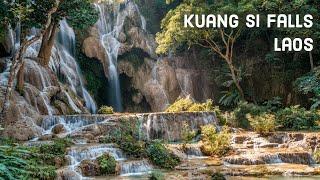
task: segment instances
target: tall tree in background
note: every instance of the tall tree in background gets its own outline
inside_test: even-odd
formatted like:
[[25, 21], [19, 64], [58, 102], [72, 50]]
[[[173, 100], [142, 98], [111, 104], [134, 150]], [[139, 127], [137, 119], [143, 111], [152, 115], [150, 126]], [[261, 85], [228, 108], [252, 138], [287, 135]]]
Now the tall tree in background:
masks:
[[225, 61], [228, 66], [232, 81], [242, 99], [244, 99], [244, 93], [240, 83], [242, 79], [240, 69], [235, 65], [234, 58], [234, 46], [242, 28], [240, 25], [238, 28], [206, 28], [200, 29], [195, 27], [193, 28], [189, 27], [185, 28], [183, 24], [184, 15], [196, 14], [200, 15], [205, 14], [236, 14], [240, 16], [249, 10], [243, 8], [245, 5], [236, 3], [220, 1], [215, 2], [211, 1], [203, 0], [196, 1], [192, 0], [185, 0], [176, 8], [168, 13], [162, 22], [162, 32], [158, 33], [156, 39], [159, 45], [156, 52], [160, 54], [166, 53], [169, 51], [175, 50], [182, 45], [186, 45], [190, 46], [197, 45], [209, 49], [220, 56]]
[[[242, 44], [253, 44], [257, 38], [267, 39], [266, 44], [270, 44], [270, 53], [276, 54], [273, 49], [274, 36], [280, 38], [286, 37], [297, 38], [295, 37], [305, 38], [309, 37], [314, 39], [315, 43], [315, 47], [313, 52], [304, 52], [278, 53], [279, 54], [292, 54], [295, 56], [298, 54], [308, 54], [311, 68], [315, 67], [312, 54], [316, 52], [319, 46], [319, 20], [319, 2], [312, 0], [291, 1], [281, 0], [254, 0], [250, 1], [246, 0], [233, 1], [225, 0], [183, 0], [180, 5], [168, 12], [166, 16], [162, 21], [161, 32], [157, 34], [156, 39], [159, 45], [157, 49], [157, 54], [164, 54], [185, 47], [198, 46], [206, 48], [223, 60], [228, 68], [230, 80], [225, 83], [228, 87], [230, 92], [236, 90], [242, 99], [246, 98], [242, 85], [243, 76], [241, 60], [234, 55], [235, 48]], [[189, 15], [192, 14], [204, 15], [212, 14], [219, 15], [229, 14], [238, 14], [240, 23], [238, 28], [193, 28], [184, 28], [184, 15]], [[314, 17], [314, 27], [309, 29], [303, 28], [278, 28], [274, 27], [270, 28], [266, 28], [266, 18], [267, 14], [299, 14], [302, 16], [306, 14], [312, 14]], [[260, 14], [260, 28], [247, 28], [244, 21], [248, 13], [253, 14]], [[177, 2], [173, 0], [167, 0], [167, 2]]]

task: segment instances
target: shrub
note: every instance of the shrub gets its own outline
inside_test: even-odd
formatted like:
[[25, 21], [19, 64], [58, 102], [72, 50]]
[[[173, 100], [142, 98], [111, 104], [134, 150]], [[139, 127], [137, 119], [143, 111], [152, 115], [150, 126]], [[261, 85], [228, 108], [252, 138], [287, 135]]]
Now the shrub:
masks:
[[255, 131], [259, 133], [264, 134], [275, 131], [275, 115], [271, 114], [269, 114], [265, 113], [260, 115], [254, 116], [250, 115], [252, 114], [247, 114], [247, 119], [249, 120], [250, 124], [250, 125]]
[[238, 127], [247, 129], [250, 128], [250, 124], [248, 120], [246, 115], [249, 114], [256, 116], [261, 114], [267, 111], [267, 110], [264, 106], [260, 106], [250, 103], [244, 102], [240, 102], [233, 112], [234, 116], [228, 123], [233, 127]]
[[276, 122], [278, 126], [282, 129], [292, 129], [297, 130], [308, 129], [313, 127], [316, 125], [316, 121], [320, 119], [320, 116], [314, 111], [308, 111], [304, 108], [302, 108], [299, 106], [292, 106], [281, 110], [277, 112], [276, 117]]
[[159, 170], [154, 170], [154, 172], [153, 170], [149, 179], [152, 180], [164, 180], [165, 178], [163, 173]]
[[99, 110], [98, 109], [98, 114], [114, 114], [113, 108], [108, 106], [101, 106]]
[[187, 98], [183, 98], [179, 99], [167, 108], [165, 112], [179, 112], [188, 111], [190, 107], [192, 107], [194, 103], [193, 102], [188, 96]]
[[20, 157], [25, 153], [30, 153], [30, 152], [20, 148], [7, 146], [0, 146], [0, 179], [9, 179], [7, 180], [21, 179], [24, 177], [28, 176], [30, 172], [26, 169], [26, 166], [28, 166], [28, 162]]
[[201, 134], [203, 146], [202, 144], [201, 148], [202, 152], [207, 155], [212, 156], [214, 155], [221, 156], [225, 155], [230, 149], [230, 145], [231, 135], [228, 133], [226, 128], [225, 128], [219, 133], [216, 132], [216, 128], [212, 125], [206, 125], [201, 128]]
[[168, 169], [172, 169], [180, 163], [180, 159], [168, 151], [164, 145], [158, 140], [154, 140], [156, 141], [152, 141], [147, 147], [147, 154], [151, 161], [156, 165], [162, 168]]
[[127, 155], [132, 156], [137, 158], [146, 156], [145, 147], [145, 142], [140, 139], [140, 135], [137, 123], [137, 121], [132, 121], [128, 119], [120, 119], [119, 126], [116, 130], [112, 131], [110, 135], [106, 136], [103, 141], [105, 143], [115, 143], [119, 145], [119, 146]]
[[184, 150], [185, 148], [187, 143], [190, 143], [196, 135], [197, 133], [197, 132], [191, 129], [187, 123], [184, 123], [182, 129], [181, 134], [183, 145]]
[[222, 173], [216, 172], [218, 173], [214, 173], [211, 177], [211, 180], [226, 180], [226, 179]]
[[48, 165], [43, 162], [41, 158], [38, 157], [38, 154], [34, 154], [32, 151], [33, 149], [29, 147], [7, 145], [5, 146], [0, 146], [0, 179], [6, 179], [11, 180], [18, 179], [55, 179], [56, 175], [56, 167]]
[[313, 155], [313, 157], [317, 164], [318, 163], [319, 165], [320, 161], [320, 150], [316, 150]]
[[57, 156], [61, 155], [65, 155], [66, 149], [72, 145], [72, 143], [70, 139], [66, 139], [66, 138], [64, 139], [56, 139], [53, 144], [45, 144], [41, 145], [39, 149], [39, 153], [45, 154], [49, 154]]
[[108, 154], [105, 154], [97, 158], [98, 164], [99, 164], [101, 173], [105, 175], [111, 174], [115, 174], [116, 173], [116, 169], [117, 163], [114, 157]]

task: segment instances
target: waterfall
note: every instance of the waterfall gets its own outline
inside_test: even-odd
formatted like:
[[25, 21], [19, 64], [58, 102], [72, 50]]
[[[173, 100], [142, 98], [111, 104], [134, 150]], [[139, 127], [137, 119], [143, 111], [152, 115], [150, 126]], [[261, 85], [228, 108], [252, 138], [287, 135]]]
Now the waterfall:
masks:
[[[53, 59], [56, 61], [51, 61], [51, 65], [52, 69], [59, 73], [58, 71], [62, 71], [66, 78], [68, 83], [71, 87], [72, 91], [76, 94], [78, 94], [84, 98], [86, 108], [90, 110], [92, 113], [96, 113], [96, 104], [91, 96], [85, 88], [83, 84], [82, 76], [80, 72], [80, 69], [75, 59], [75, 34], [73, 30], [67, 23], [65, 19], [60, 22], [60, 31], [58, 35], [58, 42], [53, 50], [58, 55]], [[68, 93], [66, 93], [70, 104], [75, 112], [82, 112], [76, 106], [70, 97]]]
[[[118, 51], [121, 43], [117, 40], [119, 33], [118, 29], [123, 27], [118, 27], [119, 22], [120, 18], [118, 18], [119, 13], [120, 9], [120, 4], [115, 5], [115, 11], [114, 15], [116, 20], [112, 19], [111, 14], [105, 12], [105, 4], [95, 4], [96, 8], [99, 12], [99, 20], [97, 23], [100, 35], [100, 39], [106, 53], [108, 62], [109, 64], [108, 71], [110, 87], [110, 100], [112, 105], [116, 111], [120, 112], [122, 111], [121, 96], [119, 77], [117, 69], [117, 65]], [[114, 20], [116, 23], [112, 26]]]
[[[106, 62], [103, 63], [104, 65], [105, 72], [108, 72], [108, 75], [110, 87], [110, 100], [112, 105], [116, 111], [121, 112], [123, 109], [121, 101], [121, 91], [120, 87], [119, 76], [117, 68], [117, 64], [118, 52], [121, 44], [118, 40], [119, 35], [123, 29], [124, 22], [126, 18], [136, 12], [140, 15], [140, 21], [142, 30], [146, 30], [146, 21], [144, 17], [140, 13], [138, 6], [132, 1], [127, 0], [122, 3], [114, 2], [114, 1], [106, 3], [96, 3], [95, 6], [99, 13], [99, 19], [97, 23], [97, 27], [100, 35], [100, 41], [104, 48], [106, 55]], [[111, 12], [106, 10], [107, 8], [112, 10]]]

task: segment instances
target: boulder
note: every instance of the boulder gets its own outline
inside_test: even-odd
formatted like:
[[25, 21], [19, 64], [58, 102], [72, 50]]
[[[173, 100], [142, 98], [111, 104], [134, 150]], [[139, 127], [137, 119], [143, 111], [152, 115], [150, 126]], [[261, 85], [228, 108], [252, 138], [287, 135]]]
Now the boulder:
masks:
[[80, 168], [83, 175], [88, 177], [97, 176], [101, 175], [100, 171], [100, 167], [97, 161], [95, 160], [84, 160], [80, 163], [79, 168]]
[[82, 47], [82, 51], [87, 57], [91, 58], [95, 58], [101, 61], [102, 62], [106, 61], [106, 57], [105, 50], [98, 37], [91, 36], [87, 38], [83, 41]]
[[53, 127], [52, 132], [54, 134], [60, 134], [68, 132], [67, 131], [63, 124], [57, 124], [57, 125]]

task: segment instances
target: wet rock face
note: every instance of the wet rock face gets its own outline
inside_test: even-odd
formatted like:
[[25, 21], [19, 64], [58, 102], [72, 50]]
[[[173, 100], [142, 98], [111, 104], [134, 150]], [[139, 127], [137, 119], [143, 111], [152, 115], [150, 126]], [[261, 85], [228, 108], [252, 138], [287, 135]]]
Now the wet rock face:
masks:
[[127, 75], [127, 76], [132, 78], [132, 85], [141, 95], [145, 97], [153, 112], [159, 112], [165, 110], [169, 104], [172, 104], [179, 97], [184, 97], [189, 95], [193, 98], [198, 101], [204, 101], [207, 99], [212, 97], [209, 90], [208, 84], [206, 79], [206, 75], [200, 71], [187, 67], [186, 64], [181, 63], [181, 57], [176, 57], [172, 58], [168, 58], [160, 59], [156, 62], [152, 59], [145, 58], [143, 64], [135, 69], [133, 63], [128, 60], [124, 60], [119, 62], [118, 66], [119, 72]]
[[54, 126], [52, 130], [52, 133], [55, 134], [59, 134], [67, 132], [67, 131], [63, 124], [59, 124], [55, 126]]
[[55, 179], [60, 180], [78, 180], [82, 178], [82, 176], [81, 176], [77, 173], [75, 171], [67, 170], [69, 169], [64, 169], [57, 172], [57, 178]]
[[230, 164], [243, 165], [251, 165], [274, 164], [284, 163], [291, 164], [298, 164], [311, 165], [315, 163], [312, 156], [313, 149], [315, 145], [318, 141], [319, 133], [294, 133], [280, 132], [271, 134], [267, 137], [263, 137], [255, 133], [245, 133], [235, 134], [233, 137], [232, 146], [235, 151], [235, 155], [231, 155], [224, 158], [224, 161]]
[[83, 160], [80, 165], [79, 168], [80, 168], [83, 175], [88, 177], [97, 176], [101, 175], [100, 171], [100, 167], [96, 160]]

